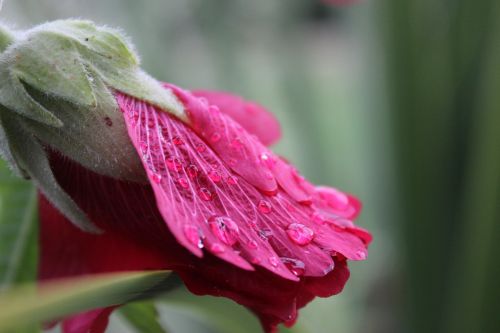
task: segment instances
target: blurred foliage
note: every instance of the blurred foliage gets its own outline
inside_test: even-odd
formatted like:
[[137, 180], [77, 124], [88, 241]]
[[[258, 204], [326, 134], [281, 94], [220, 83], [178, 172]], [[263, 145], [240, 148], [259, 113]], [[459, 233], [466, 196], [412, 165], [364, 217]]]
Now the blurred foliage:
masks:
[[143, 293], [148, 293], [155, 289], [163, 289], [162, 284], [168, 281], [170, 272], [164, 271], [150, 272], [112, 273], [92, 276], [62, 279], [55, 281], [45, 282], [40, 285], [26, 284], [20, 287], [11, 288], [0, 295], [0, 306], [2, 310], [0, 314], [0, 332], [12, 332], [11, 329], [17, 327], [23, 327], [41, 322], [49, 322], [71, 314], [98, 308], [118, 305], [142, 297]]
[[[124, 29], [137, 46], [145, 69], [158, 78], [186, 87], [229, 90], [258, 101], [273, 111], [283, 124], [284, 138], [275, 149], [296, 164], [306, 176], [316, 183], [331, 184], [360, 196], [365, 208], [358, 224], [371, 230], [375, 237], [368, 262], [351, 264], [353, 276], [340, 296], [315, 301], [302, 311], [298, 323], [291, 331], [299, 333], [331, 332], [441, 332], [445, 333], [494, 332], [500, 327], [498, 314], [500, 289], [496, 284], [499, 268], [495, 241], [500, 233], [500, 153], [497, 145], [500, 140], [500, 2], [493, 0], [426, 0], [412, 1], [390, 0], [360, 0], [351, 6], [332, 7], [315, 0], [173, 0], [169, 1], [99, 0], [8, 0], [1, 14], [2, 20], [24, 27], [56, 18], [81, 17]], [[140, 332], [142, 323], [134, 316], [144, 310], [144, 320], [154, 318], [157, 310], [162, 328], [170, 333], [205, 332], [258, 332], [258, 324], [254, 316], [227, 300], [210, 297], [196, 297], [181, 288], [152, 308], [150, 304], [129, 306], [139, 312], [113, 316], [109, 332]], [[24, 218], [31, 209], [21, 206], [31, 201], [26, 193], [17, 209], [11, 204], [1, 206], [0, 228], [10, 224], [20, 236]], [[12, 178], [2, 178], [0, 201], [14, 200], [10, 193], [19, 191]], [[11, 238], [0, 229], [1, 248], [11, 252]], [[19, 180], [19, 190], [30, 186]]]

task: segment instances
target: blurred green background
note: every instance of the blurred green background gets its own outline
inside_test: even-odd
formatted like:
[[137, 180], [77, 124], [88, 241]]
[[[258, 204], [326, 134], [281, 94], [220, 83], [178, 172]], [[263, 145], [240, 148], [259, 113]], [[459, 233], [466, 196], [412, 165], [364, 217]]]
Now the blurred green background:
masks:
[[[7, 0], [0, 15], [1, 20], [18, 28], [24, 28], [53, 19], [73, 17], [93, 19], [99, 23], [122, 28], [135, 43], [145, 69], [159, 79], [190, 88], [228, 90], [259, 102], [274, 112], [282, 123], [284, 138], [274, 149], [288, 158], [313, 182], [335, 186], [359, 196], [365, 205], [358, 223], [373, 232], [375, 239], [366, 262], [351, 263], [352, 277], [342, 294], [329, 299], [318, 299], [301, 312], [297, 325], [289, 331], [300, 333], [331, 332], [347, 333], [434, 332], [500, 332], [500, 261], [497, 247], [500, 231], [500, 2], [496, 0], [360, 0], [349, 6], [326, 5], [316, 0]], [[35, 204], [32, 187], [23, 181], [12, 179], [3, 167], [0, 185], [0, 289], [33, 278], [32, 261], [37, 247], [22, 244], [35, 244], [36, 225], [32, 224]], [[244, 310], [224, 300], [194, 297], [179, 289], [158, 304], [162, 325], [172, 333], [208, 332], [251, 333], [260, 331], [256, 319]], [[109, 333], [150, 332], [133, 326], [117, 313], [112, 320]], [[5, 271], [17, 261], [16, 270]], [[24, 222], [25, 228], [12, 227]]]

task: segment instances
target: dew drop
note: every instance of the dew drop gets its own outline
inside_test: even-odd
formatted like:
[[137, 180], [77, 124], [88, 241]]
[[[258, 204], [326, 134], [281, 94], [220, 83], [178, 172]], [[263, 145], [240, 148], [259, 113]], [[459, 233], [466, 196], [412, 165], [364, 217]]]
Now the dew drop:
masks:
[[233, 158], [230, 158], [228, 162], [229, 166], [233, 167], [236, 166], [237, 162], [237, 160]]
[[287, 234], [291, 240], [295, 243], [299, 245], [306, 245], [310, 243], [314, 237], [314, 231], [311, 229], [302, 224], [298, 223], [293, 223], [289, 225], [287, 230]]
[[155, 126], [155, 122], [154, 119], [150, 118], [151, 119], [148, 119], [147, 127], [149, 128], [153, 128]]
[[312, 213], [310, 217], [313, 222], [319, 225], [323, 225], [325, 222], [325, 220], [323, 216], [319, 213], [315, 211], [315, 212]]
[[280, 261], [277, 257], [273, 256], [269, 257], [269, 263], [274, 267], [278, 267]]
[[335, 218], [337, 219], [329, 220], [325, 221], [330, 224], [330, 225], [339, 229], [342, 229], [353, 228], [354, 226], [353, 222], [347, 219], [339, 218]]
[[208, 176], [213, 182], [218, 183], [220, 182], [222, 177], [221, 176], [216, 170], [211, 170], [208, 172]]
[[181, 161], [177, 158], [173, 157], [169, 157], [166, 162], [167, 164], [168, 169], [172, 171], [177, 171], [177, 172], [182, 170], [182, 165]]
[[266, 201], [262, 200], [261, 200], [258, 205], [258, 211], [264, 214], [269, 214], [271, 212], [272, 208], [270, 203]]
[[184, 177], [180, 177], [178, 180], [179, 185], [183, 188], [185, 189], [189, 188], [189, 181]]
[[202, 200], [207, 201], [211, 201], [213, 199], [213, 195], [211, 191], [210, 193], [210, 190], [204, 187], [203, 187], [199, 189], [199, 195]]
[[212, 114], [218, 115], [220, 112], [220, 110], [218, 106], [214, 105], [210, 105], [209, 110]]
[[176, 137], [172, 138], [172, 143], [175, 145], [179, 146], [184, 144], [184, 141], [182, 140], [183, 139], [177, 136], [174, 136]]
[[201, 153], [205, 152], [207, 148], [205, 144], [201, 143], [197, 143], [199, 144], [196, 144], [196, 148], [197, 152]]
[[194, 245], [198, 246], [200, 241], [199, 231], [197, 226], [189, 224], [185, 224], [183, 228], [184, 234], [187, 240]]
[[196, 178], [198, 174], [198, 167], [195, 165], [192, 164], [187, 167], [186, 171], [189, 178], [192, 179]]
[[223, 253], [225, 250], [225, 248], [222, 244], [218, 243], [212, 243], [210, 247], [210, 251], [216, 254]]
[[363, 251], [357, 251], [356, 253], [356, 257], [360, 260], [365, 260], [367, 256], [365, 252]]
[[259, 264], [261, 261], [261, 259], [257, 257], [253, 257], [251, 260], [251, 263], [254, 264]]
[[211, 228], [213, 234], [223, 243], [227, 245], [231, 246], [237, 243], [239, 238], [239, 230], [238, 226], [231, 218], [222, 216], [217, 216], [209, 219], [209, 224]]
[[215, 143], [221, 140], [221, 134], [217, 132], [214, 132], [211, 136], [210, 138], [211, 142]]
[[243, 143], [241, 139], [240, 138], [236, 138], [232, 140], [231, 144], [231, 148], [238, 150], [242, 148], [243, 147]]
[[332, 263], [332, 264], [328, 266], [328, 267], [323, 270], [323, 274], [326, 275], [332, 271], [333, 271], [335, 267], [334, 263]]
[[161, 182], [161, 175], [158, 173], [152, 173], [151, 176], [151, 178], [155, 184], [160, 184]]
[[152, 179], [154, 183], [159, 184], [160, 184], [162, 180], [162, 176], [160, 174], [156, 173], [152, 173], [151, 175], [151, 179]]
[[258, 233], [261, 238], [265, 240], [267, 240], [271, 235], [272, 237], [273, 233], [271, 229], [267, 228], [264, 228], [260, 230], [259, 229]]
[[301, 260], [285, 257], [281, 257], [280, 259], [283, 264], [296, 276], [301, 276], [304, 274], [305, 270], [305, 264]]
[[274, 179], [274, 175], [270, 172], [265, 172], [265, 178], [268, 180], [272, 180]]
[[272, 168], [275, 166], [276, 162], [275, 158], [273, 158], [270, 154], [266, 153], [262, 153], [260, 156], [260, 158], [263, 164], [267, 166], [267, 167], [271, 169]]
[[228, 183], [226, 184], [232, 185], [236, 185], [238, 182], [238, 178], [235, 176], [229, 176], [226, 181]]
[[249, 240], [246, 244], [249, 249], [256, 250], [258, 247], [258, 245], [256, 241], [254, 240]]

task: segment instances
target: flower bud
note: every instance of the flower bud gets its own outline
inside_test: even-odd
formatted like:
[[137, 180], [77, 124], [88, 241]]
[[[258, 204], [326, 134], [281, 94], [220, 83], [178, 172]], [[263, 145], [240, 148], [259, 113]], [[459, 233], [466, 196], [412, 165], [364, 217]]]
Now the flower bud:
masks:
[[121, 179], [136, 181], [146, 181], [141, 162], [129, 139], [123, 118], [114, 96], [116, 90], [148, 102], [186, 122], [186, 117], [182, 106], [170, 91], [163, 88], [159, 83], [140, 69], [139, 60], [131, 45], [118, 31], [103, 27], [97, 27], [91, 21], [65, 20], [44, 24], [25, 32], [15, 33], [0, 26], [0, 150], [3, 156], [17, 173], [31, 177], [54, 204], [72, 220], [80, 221], [80, 227], [88, 230], [92, 229], [84, 215], [66, 194], [60, 188], [55, 180], [45, 153], [47, 149], [53, 149], [97, 173]]

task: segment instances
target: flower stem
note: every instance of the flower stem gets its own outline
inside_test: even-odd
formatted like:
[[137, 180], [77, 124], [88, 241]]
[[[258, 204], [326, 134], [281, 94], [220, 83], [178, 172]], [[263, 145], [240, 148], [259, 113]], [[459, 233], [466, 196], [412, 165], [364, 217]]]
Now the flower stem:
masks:
[[11, 30], [4, 26], [5, 25], [0, 24], [0, 53], [4, 51], [9, 45], [13, 43], [14, 39], [14, 35], [11, 31]]

